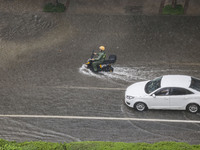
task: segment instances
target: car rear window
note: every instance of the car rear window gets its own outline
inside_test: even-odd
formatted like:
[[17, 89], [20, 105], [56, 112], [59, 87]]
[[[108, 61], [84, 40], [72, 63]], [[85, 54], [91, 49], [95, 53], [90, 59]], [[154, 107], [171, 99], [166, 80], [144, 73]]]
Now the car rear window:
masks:
[[192, 77], [191, 80], [192, 78], [190, 88], [194, 89], [200, 92], [200, 80]]

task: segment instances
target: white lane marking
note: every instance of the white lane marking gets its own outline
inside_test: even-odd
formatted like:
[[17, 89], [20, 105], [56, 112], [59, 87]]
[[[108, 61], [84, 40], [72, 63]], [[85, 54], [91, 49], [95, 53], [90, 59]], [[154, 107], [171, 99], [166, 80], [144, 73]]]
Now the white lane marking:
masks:
[[54, 86], [57, 88], [73, 89], [77, 89], [90, 90], [111, 90], [116, 91], [114, 90], [119, 91], [124, 91], [127, 89], [123, 88], [111, 88], [97, 87], [84, 87], [70, 86]]
[[94, 120], [108, 120], [125, 121], [127, 120], [132, 121], [136, 121], [153, 122], [164, 122], [181, 123], [196, 123], [200, 124], [200, 121], [196, 120], [177, 120], [161, 119], [151, 119], [135, 118], [126, 118], [110, 117], [97, 117], [81, 116], [57, 116], [41, 115], [0, 115], [0, 118], [7, 118], [5, 117], [12, 118], [44, 118], [61, 119], [77, 119]]
[[195, 66], [200, 66], [200, 63], [191, 63], [193, 62], [189, 63], [182, 63], [174, 62], [176, 63], [171, 63], [169, 64], [182, 65]]

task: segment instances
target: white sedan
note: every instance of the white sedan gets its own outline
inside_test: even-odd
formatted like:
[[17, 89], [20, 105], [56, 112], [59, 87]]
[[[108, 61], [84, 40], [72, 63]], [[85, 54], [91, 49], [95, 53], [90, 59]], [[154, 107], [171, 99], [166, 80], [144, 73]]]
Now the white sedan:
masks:
[[126, 105], [139, 111], [143, 111], [147, 109], [158, 109], [179, 110], [187, 110], [192, 113], [197, 113], [200, 109], [200, 80], [196, 78], [190, 76], [182, 75], [164, 75], [153, 80], [140, 82], [133, 84], [126, 89], [125, 96], [125, 103]]

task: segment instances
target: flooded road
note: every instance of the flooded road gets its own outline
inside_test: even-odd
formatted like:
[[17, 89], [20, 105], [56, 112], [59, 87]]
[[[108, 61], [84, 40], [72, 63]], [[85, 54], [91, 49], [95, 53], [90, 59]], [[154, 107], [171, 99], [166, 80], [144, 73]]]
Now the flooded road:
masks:
[[121, 83], [125, 85], [133, 83], [137, 81], [141, 81], [150, 80], [155, 78], [166, 74], [173, 75], [175, 74], [184, 75], [198, 76], [200, 73], [199, 68], [200, 66], [198, 65], [193, 65], [192, 68], [190, 64], [189, 66], [182, 64], [171, 64], [171, 66], [168, 65], [170, 64], [161, 64], [148, 66], [130, 67], [123, 67], [116, 65], [114, 67], [114, 71], [112, 72], [101, 72], [97, 74], [92, 72], [91, 70], [87, 69], [85, 65], [84, 64], [79, 68], [79, 72], [87, 76], [98, 78], [104, 80], [109, 80], [117, 82], [118, 84]]
[[[141, 113], [126, 107], [124, 103], [124, 90], [131, 84], [139, 81], [148, 80], [167, 74], [182, 74], [189, 75], [200, 78], [200, 53], [199, 49], [200, 29], [200, 17], [153, 16], [99, 15], [67, 15], [65, 14], [51, 22], [51, 30], [45, 30], [39, 39], [33, 36], [29, 35], [29, 39], [24, 39], [16, 40], [8, 37], [2, 40], [3, 46], [3, 50], [8, 50], [12, 48], [9, 44], [16, 46], [16, 50], [23, 48], [25, 50], [18, 55], [13, 54], [13, 58], [8, 61], [3, 63], [0, 74], [0, 116], [0, 137], [7, 140], [26, 141], [36, 141], [40, 140], [56, 142], [91, 141], [144, 142], [172, 141], [183, 142], [187, 142], [193, 144], [199, 144], [200, 132], [200, 124], [194, 121], [200, 121], [200, 114], [191, 114], [185, 111], [175, 111], [149, 110]], [[105, 45], [107, 56], [113, 54], [117, 54], [117, 61], [113, 66], [115, 72], [95, 74], [88, 70], [83, 65], [89, 57], [93, 49], [97, 50], [100, 45]], [[92, 119], [88, 117], [103, 117], [104, 119]], [[9, 36], [5, 29], [3, 35]], [[160, 119], [150, 121], [141, 119]], [[122, 120], [116, 118], [126, 118], [130, 118], [126, 120]], [[132, 118], [138, 118], [142, 120], [130, 120]], [[104, 118], [115, 118], [117, 119], [110, 120]], [[166, 122], [162, 122], [163, 119], [170, 121]], [[45, 17], [47, 23], [49, 17]], [[172, 120], [179, 120], [173, 123]], [[37, 46], [33, 46], [36, 41]], [[79, 117], [86, 117], [82, 119]]]

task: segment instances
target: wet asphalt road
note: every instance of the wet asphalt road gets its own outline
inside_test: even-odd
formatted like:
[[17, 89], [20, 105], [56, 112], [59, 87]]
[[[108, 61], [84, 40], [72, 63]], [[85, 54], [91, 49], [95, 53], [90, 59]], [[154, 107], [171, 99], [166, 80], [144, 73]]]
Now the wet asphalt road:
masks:
[[[59, 43], [50, 48], [42, 47], [38, 50], [22, 54], [3, 68], [0, 74], [0, 114], [7, 115], [36, 115], [59, 116], [111, 117], [116, 117], [156, 119], [193, 120], [200, 120], [200, 114], [191, 114], [185, 111], [153, 111], [151, 110], [140, 113], [125, 106], [123, 101], [124, 97], [124, 89], [130, 84], [138, 81], [151, 79], [166, 74], [185, 74], [194, 76], [200, 78], [200, 73], [199, 69], [200, 65], [200, 53], [199, 49], [200, 45], [200, 17], [148, 16], [125, 16], [115, 15], [111, 16], [103, 15], [67, 15], [57, 19], [65, 20], [62, 23], [68, 27], [67, 34], [68, 40]], [[187, 142], [193, 144], [200, 144], [200, 124], [194, 123], [149, 122], [143, 121], [134, 121], [79, 119], [37, 118], [20, 118], [0, 117], [0, 138], [19, 141], [40, 140], [58, 142], [87, 141], [110, 141], [133, 142], [149, 142], [168, 141]], [[100, 74], [102, 75], [84, 74], [79, 71], [82, 65], [90, 56], [91, 51], [98, 48], [99, 45], [105, 45], [107, 49], [107, 54], [116, 54], [118, 59], [115, 65], [116, 71], [110, 75]], [[121, 90], [111, 90], [107, 88], [121, 88]], [[79, 87], [87, 87], [87, 89], [82, 89]], [[92, 87], [106, 88], [98, 89]]]

